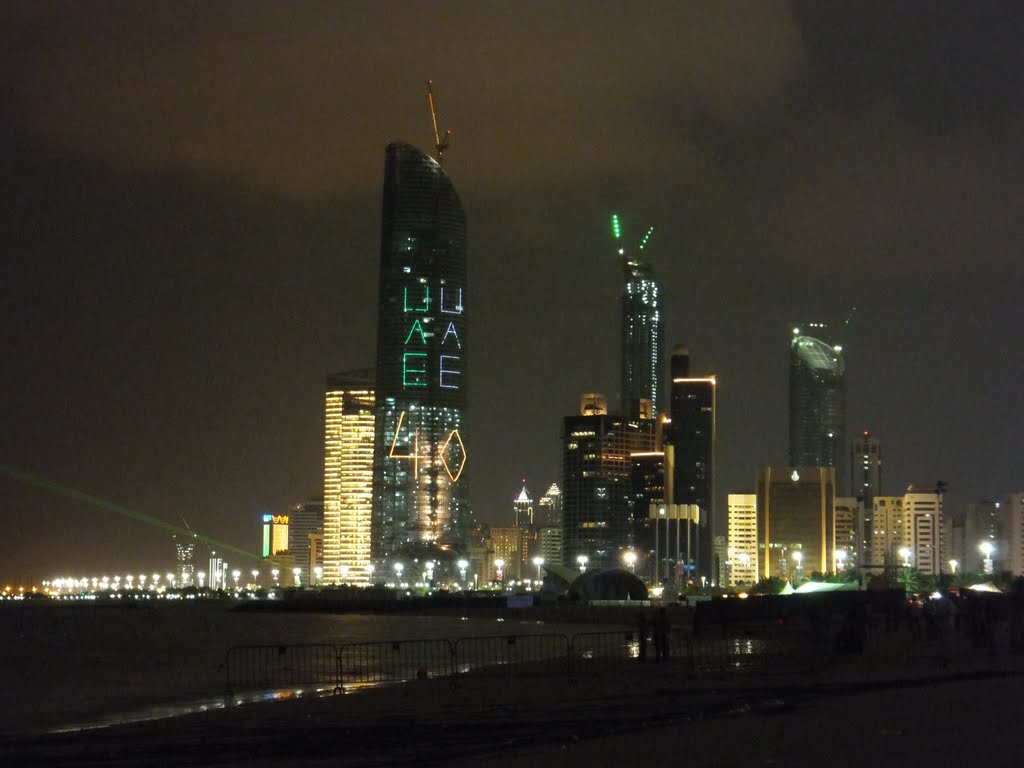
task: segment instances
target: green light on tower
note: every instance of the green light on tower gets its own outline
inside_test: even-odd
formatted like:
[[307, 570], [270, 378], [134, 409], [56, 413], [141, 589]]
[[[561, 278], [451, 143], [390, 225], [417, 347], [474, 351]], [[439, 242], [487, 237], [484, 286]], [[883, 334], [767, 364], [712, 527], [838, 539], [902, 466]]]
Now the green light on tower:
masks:
[[613, 237], [617, 240], [621, 239], [621, 227], [618, 215], [617, 213], [613, 213], [611, 219]]
[[640, 243], [639, 250], [643, 250], [650, 238], [653, 232], [654, 228], [655, 227], [651, 226]]

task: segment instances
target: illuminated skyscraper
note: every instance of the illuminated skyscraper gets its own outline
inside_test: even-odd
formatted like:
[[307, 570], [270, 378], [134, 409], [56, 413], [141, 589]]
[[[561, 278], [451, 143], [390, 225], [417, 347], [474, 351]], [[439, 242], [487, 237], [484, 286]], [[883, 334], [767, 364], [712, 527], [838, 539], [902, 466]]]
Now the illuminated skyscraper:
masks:
[[878, 438], [872, 435], [868, 431], [864, 432], [853, 437], [850, 445], [851, 495], [862, 499], [866, 509], [871, 509], [873, 497], [881, 494], [881, 484], [882, 468], [881, 453]]
[[426, 549], [463, 550], [469, 523], [466, 426], [467, 314], [466, 233], [464, 211], [455, 189], [437, 161], [405, 143], [393, 143], [387, 146], [383, 198], [376, 378], [377, 388], [373, 480], [372, 555], [380, 561]]
[[647, 419], [628, 419], [593, 410], [594, 397], [585, 394], [581, 399], [581, 414], [564, 418], [562, 464], [563, 565], [576, 566], [578, 557], [586, 557], [590, 567], [621, 565], [621, 554], [635, 545], [632, 512], [632, 454], [653, 450], [655, 421]]
[[789, 465], [801, 467], [834, 467], [839, 475], [843, 474], [842, 447], [845, 443], [845, 363], [842, 346], [824, 323], [793, 324], [790, 342], [790, 442]]
[[696, 505], [701, 509], [697, 532], [696, 548], [693, 552], [697, 574], [713, 581], [719, 569], [714, 561], [713, 542], [715, 534], [725, 534], [716, 519], [714, 482], [715, 476], [716, 398], [717, 381], [715, 376], [692, 376], [690, 368], [690, 356], [686, 347], [678, 346], [673, 350], [671, 361], [671, 377], [670, 424], [666, 425], [665, 441], [671, 448], [672, 480], [671, 503], [679, 505]]
[[761, 578], [801, 576], [808, 577], [814, 572], [828, 573], [837, 571], [835, 552], [835, 474], [832, 468], [806, 467], [780, 467], [766, 466], [758, 469], [756, 507], [758, 547], [757, 567]]
[[612, 214], [612, 232], [624, 270], [624, 284], [621, 297], [622, 333], [621, 382], [622, 414], [628, 418], [654, 418], [661, 407], [662, 323], [660, 304], [660, 286], [649, 264], [640, 257], [653, 231], [652, 226], [636, 247], [636, 254], [630, 253], [622, 240], [621, 225], [618, 215]]
[[373, 490], [374, 430], [375, 418], [373, 381], [368, 370], [329, 376], [325, 401], [325, 439], [323, 529], [323, 583], [372, 583], [371, 554], [371, 521]]

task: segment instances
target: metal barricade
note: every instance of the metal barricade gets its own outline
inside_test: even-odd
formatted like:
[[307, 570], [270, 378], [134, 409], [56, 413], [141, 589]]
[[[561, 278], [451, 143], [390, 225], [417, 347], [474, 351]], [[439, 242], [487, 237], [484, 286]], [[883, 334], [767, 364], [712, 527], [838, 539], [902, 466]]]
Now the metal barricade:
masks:
[[454, 650], [451, 642], [445, 639], [354, 643], [342, 645], [339, 649], [339, 662], [342, 685], [375, 684], [399, 682], [414, 679], [422, 679], [452, 675], [454, 671]]
[[225, 690], [227, 695], [244, 690], [271, 690], [298, 686], [313, 685], [340, 687], [337, 648], [332, 644], [294, 644], [290, 645], [269, 645], [235, 646], [228, 649], [225, 662], [226, 676]]
[[569, 675], [571, 671], [570, 641], [565, 634], [528, 634], [516, 635], [484, 636], [461, 638], [455, 642], [455, 669], [457, 675], [482, 676], [512, 678]]

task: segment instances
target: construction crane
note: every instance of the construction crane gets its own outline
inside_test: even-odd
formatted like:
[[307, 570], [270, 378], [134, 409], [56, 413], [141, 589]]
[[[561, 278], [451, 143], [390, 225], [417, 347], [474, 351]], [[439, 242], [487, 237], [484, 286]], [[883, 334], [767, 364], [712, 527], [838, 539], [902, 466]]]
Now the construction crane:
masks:
[[438, 130], [438, 125], [432, 90], [432, 80], [427, 81], [428, 100], [433, 127], [435, 143], [438, 159], [438, 163], [443, 166], [443, 154], [449, 145], [452, 132], [447, 129], [442, 140]]

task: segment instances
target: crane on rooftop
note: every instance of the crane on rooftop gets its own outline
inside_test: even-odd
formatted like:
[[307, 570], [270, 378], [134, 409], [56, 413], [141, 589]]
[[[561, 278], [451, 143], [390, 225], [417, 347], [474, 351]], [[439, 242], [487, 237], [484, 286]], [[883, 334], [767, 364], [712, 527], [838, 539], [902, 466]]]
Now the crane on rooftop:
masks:
[[[618, 253], [621, 256], [624, 263], [628, 263], [631, 259], [627, 254], [626, 248], [621, 245], [622, 239], [622, 224], [618, 213], [613, 213], [611, 217], [612, 233], [613, 239], [619, 244]], [[638, 253], [642, 252], [647, 245], [654, 231], [654, 227], [652, 225], [646, 232], [643, 238], [638, 242], [636, 247]]]
[[432, 90], [432, 80], [427, 80], [428, 101], [430, 109], [436, 149], [438, 158], [438, 163], [443, 166], [443, 153], [449, 146], [452, 133], [451, 130], [446, 130], [442, 139], [439, 133], [435, 107]]

